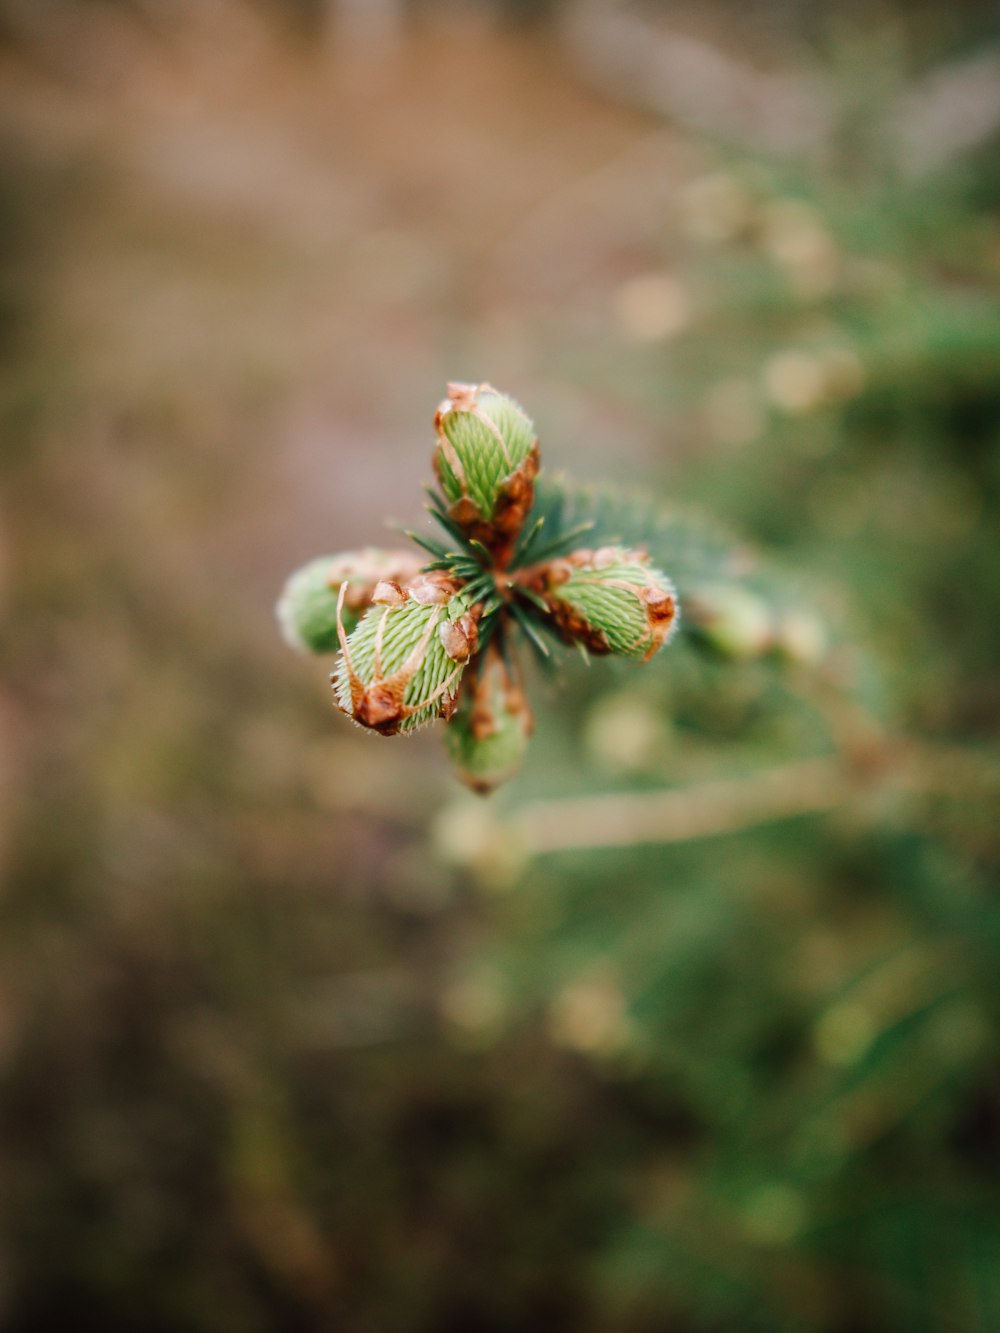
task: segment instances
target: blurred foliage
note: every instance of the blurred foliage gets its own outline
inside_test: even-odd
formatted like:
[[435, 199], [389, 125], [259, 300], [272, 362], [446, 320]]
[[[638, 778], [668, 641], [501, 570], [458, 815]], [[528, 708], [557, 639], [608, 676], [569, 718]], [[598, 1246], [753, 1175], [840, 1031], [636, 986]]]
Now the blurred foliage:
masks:
[[[125, 26], [106, 53], [138, 71], [123, 97], [9, 51], [0, 196], [2, 473], [0, 707], [0, 1324], [14, 1333], [65, 1327], [123, 1330], [572, 1330], [576, 1333], [987, 1333], [1000, 1326], [997, 821], [1000, 369], [996, 143], [922, 174], [905, 173], [862, 114], [810, 164], [742, 156], [605, 112], [559, 84], [550, 49], [459, 47], [415, 37], [397, 124], [415, 121], [431, 190], [371, 141], [337, 141], [328, 194], [284, 146], [335, 133], [344, 113], [383, 115], [296, 68], [238, 81], [214, 45], [204, 82], [182, 83], [179, 47], [142, 65]], [[313, 549], [351, 545], [354, 508], [383, 513], [388, 476], [411, 465], [377, 440], [396, 431], [426, 472], [431, 442], [404, 436], [418, 386], [430, 412], [446, 376], [474, 378], [479, 369], [529, 401], [550, 457], [707, 515], [768, 552], [746, 563], [746, 587], [775, 606], [806, 607], [826, 628], [799, 660], [703, 653], [685, 636], [646, 671], [577, 665], [547, 701], [525, 775], [494, 805], [455, 795], [431, 738], [390, 746], [350, 731], [279, 643], [269, 608], [286, 569]], [[566, 804], [689, 794], [695, 815], [801, 760], [833, 764], [840, 777], [827, 813], [740, 823], [740, 801], [724, 835], [607, 846], [534, 848], [517, 837], [580, 809]], [[482, 235], [498, 207], [491, 150], [501, 145], [527, 224], [476, 248], [458, 181], [482, 199]], [[287, 427], [286, 397], [312, 407], [325, 374], [348, 409], [315, 454]], [[602, 151], [557, 179], [559, 164], [588, 127]], [[279, 121], [289, 135], [266, 160], [238, 154]], [[360, 297], [349, 270], [366, 259], [393, 280]], [[316, 511], [328, 503], [345, 539], [316, 540]], [[446, 98], [467, 139], [435, 141]], [[459, 81], [472, 56], [485, 114]], [[547, 159], [530, 157], [542, 123], [551, 126]], [[504, 131], [515, 88], [530, 110]]]

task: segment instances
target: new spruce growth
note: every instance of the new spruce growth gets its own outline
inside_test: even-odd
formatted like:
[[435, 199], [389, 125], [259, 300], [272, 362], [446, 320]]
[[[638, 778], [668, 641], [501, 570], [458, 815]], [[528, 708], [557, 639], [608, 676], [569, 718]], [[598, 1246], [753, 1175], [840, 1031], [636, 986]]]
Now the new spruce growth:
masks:
[[567, 519], [564, 491], [536, 494], [540, 456], [532, 422], [516, 402], [488, 385], [451, 384], [435, 416], [434, 466], [442, 494], [432, 491], [430, 510], [447, 538], [440, 541], [409, 534], [431, 557], [372, 548], [314, 560], [290, 576], [276, 609], [283, 633], [292, 645], [317, 653], [340, 651], [331, 680], [337, 705], [357, 723], [386, 736], [409, 731], [440, 718], [447, 723], [446, 748], [461, 778], [475, 790], [486, 793], [513, 775], [520, 766], [533, 726], [517, 654], [525, 643], [546, 660], [555, 641], [573, 643], [583, 652], [648, 661], [669, 639], [678, 621], [678, 597], [671, 581], [625, 532], [593, 550], [575, 545], [586, 534], [604, 535], [595, 519], [573, 526]]
[[614, 653], [646, 661], [665, 643], [675, 624], [677, 609], [676, 591], [668, 578], [650, 565], [649, 554], [620, 547], [606, 547], [596, 551], [580, 550], [541, 566], [531, 578], [564, 638], [581, 643], [594, 654]]

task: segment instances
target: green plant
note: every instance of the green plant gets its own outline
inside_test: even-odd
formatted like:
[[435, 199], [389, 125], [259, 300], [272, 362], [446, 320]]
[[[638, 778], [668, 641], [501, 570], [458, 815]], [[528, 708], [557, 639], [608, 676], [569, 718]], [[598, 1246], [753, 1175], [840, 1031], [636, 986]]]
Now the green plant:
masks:
[[517, 771], [533, 728], [518, 651], [525, 644], [548, 666], [556, 642], [575, 646], [583, 658], [609, 655], [647, 663], [672, 638], [680, 619], [676, 584], [662, 569], [679, 570], [690, 596], [689, 629], [702, 646], [739, 661], [774, 651], [792, 657], [822, 653], [825, 641], [821, 628], [776, 609], [747, 583], [747, 557], [704, 525], [672, 515], [611, 491], [574, 492], [561, 480], [539, 484], [540, 451], [531, 421], [512, 399], [488, 385], [451, 384], [435, 416], [437, 442], [433, 461], [441, 491], [431, 489], [429, 509], [447, 540], [407, 533], [432, 558], [422, 566], [413, 552], [367, 549], [313, 560], [290, 576], [277, 606], [278, 619], [288, 642], [313, 653], [340, 652], [331, 680], [338, 706], [357, 723], [385, 736], [406, 732], [441, 718], [447, 723], [446, 748], [462, 779], [475, 790], [486, 793]]

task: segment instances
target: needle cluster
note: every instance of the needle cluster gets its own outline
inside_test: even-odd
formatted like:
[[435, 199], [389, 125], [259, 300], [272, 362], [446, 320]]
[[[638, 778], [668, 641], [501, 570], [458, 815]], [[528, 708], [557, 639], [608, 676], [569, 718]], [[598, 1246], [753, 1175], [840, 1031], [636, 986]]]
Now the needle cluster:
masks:
[[337, 705], [355, 722], [384, 736], [407, 732], [438, 719], [446, 721], [446, 748], [461, 778], [476, 791], [488, 792], [518, 771], [533, 727], [519, 657], [523, 645], [548, 660], [557, 641], [575, 646], [584, 656], [613, 654], [646, 662], [668, 642], [678, 622], [678, 598], [673, 584], [640, 545], [617, 542], [593, 548], [577, 546], [594, 524], [552, 524], [557, 512], [537, 502], [536, 483], [542, 459], [533, 424], [518, 403], [489, 384], [452, 384], [435, 414], [434, 467], [440, 490], [430, 489], [429, 511], [443, 532], [440, 539], [407, 533], [429, 558], [423, 562], [413, 552], [366, 549], [313, 560], [289, 578], [276, 610], [286, 640], [310, 652], [339, 652], [331, 680]]

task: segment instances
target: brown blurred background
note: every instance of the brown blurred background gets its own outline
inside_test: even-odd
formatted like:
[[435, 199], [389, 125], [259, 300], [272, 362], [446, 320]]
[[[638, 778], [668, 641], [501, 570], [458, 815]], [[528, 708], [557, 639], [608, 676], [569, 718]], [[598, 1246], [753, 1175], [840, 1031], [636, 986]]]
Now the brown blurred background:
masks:
[[[987, 1333], [998, 1327], [996, 983], [996, 732], [994, 526], [997, 493], [1000, 35], [993, 6], [931, 4], [410, 3], [386, 0], [3, 0], [0, 4], [0, 663], [0, 1327], [11, 1330], [549, 1330]], [[325, 664], [297, 658], [279, 641], [271, 609], [286, 573], [312, 555], [395, 539], [385, 523], [421, 524], [436, 402], [449, 379], [489, 380], [520, 399], [537, 422], [548, 466], [694, 503], [825, 585], [835, 635], [864, 637], [858, 688], [879, 727], [982, 762], [953, 787], [931, 763], [926, 796], [883, 794], [855, 810], [689, 845], [530, 857], [502, 821], [544, 798], [684, 786], [822, 750], [814, 705], [760, 664], [660, 664], [651, 676], [571, 673], [563, 694], [539, 685], [539, 733], [523, 777], [490, 807], [462, 800], [432, 730], [396, 744], [358, 733], [330, 708]]]

